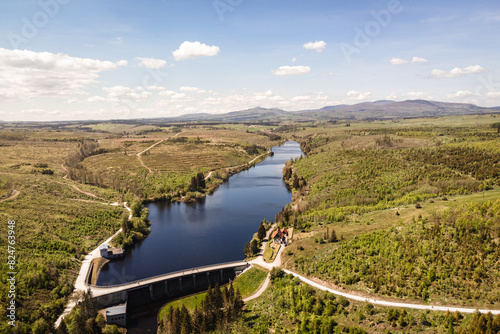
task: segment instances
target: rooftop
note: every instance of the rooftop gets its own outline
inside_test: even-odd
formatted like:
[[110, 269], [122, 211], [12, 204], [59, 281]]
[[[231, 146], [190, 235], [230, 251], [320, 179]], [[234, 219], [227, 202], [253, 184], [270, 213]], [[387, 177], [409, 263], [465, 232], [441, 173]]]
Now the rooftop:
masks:
[[126, 303], [124, 304], [112, 307], [107, 308], [106, 311], [106, 316], [112, 316], [124, 314], [126, 313], [126, 309], [127, 305]]

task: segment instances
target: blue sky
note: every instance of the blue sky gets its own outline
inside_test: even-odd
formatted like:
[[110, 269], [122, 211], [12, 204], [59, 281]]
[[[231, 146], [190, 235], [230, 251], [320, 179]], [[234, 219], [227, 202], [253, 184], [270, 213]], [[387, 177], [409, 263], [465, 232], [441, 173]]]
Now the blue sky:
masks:
[[293, 110], [320, 108], [326, 105], [348, 104], [385, 99], [402, 100], [422, 98], [442, 101], [474, 103], [483, 106], [500, 106], [500, 3], [496, 1], [458, 1], [396, 0], [382, 1], [212, 0], [164, 1], [98, 0], [81, 1], [71, 0], [19, 0], [0, 3], [0, 120], [57, 120], [159, 117], [202, 112], [219, 113], [261, 106]]

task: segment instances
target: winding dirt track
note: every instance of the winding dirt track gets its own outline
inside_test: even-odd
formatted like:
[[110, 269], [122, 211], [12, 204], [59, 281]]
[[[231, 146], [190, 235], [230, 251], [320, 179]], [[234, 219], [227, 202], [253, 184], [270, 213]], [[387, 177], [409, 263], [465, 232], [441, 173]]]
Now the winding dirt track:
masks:
[[15, 199], [20, 193], [21, 192], [17, 190], [13, 190], [13, 194], [10, 197], [0, 200], [0, 203], [3, 202], [9, 201]]
[[66, 185], [71, 187], [77, 191], [90, 197], [106, 201], [106, 200], [92, 193], [85, 191], [81, 189], [77, 186], [72, 184], [62, 182], [54, 180], [51, 181], [62, 185]]
[[[241, 165], [236, 166], [226, 167], [225, 169], [233, 168], [237, 168], [245, 166], [252, 163], [253, 162], [259, 158], [269, 153], [270, 152], [267, 152], [258, 156], [246, 163]], [[205, 181], [206, 180], [211, 176], [214, 171], [212, 171], [205, 177]]]
[[169, 139], [177, 137], [178, 135], [182, 133], [183, 132], [178, 132], [178, 133], [171, 137], [164, 139], [160, 140], [144, 150], [140, 152], [136, 155], [141, 165], [148, 170], [148, 175], [153, 173], [153, 170], [146, 165], [145, 164], [140, 156], [144, 153], [148, 151], [164, 141]]
[[141, 157], [141, 155], [164, 141], [164, 139], [161, 140], [152, 145], [146, 149], [142, 151], [137, 154], [137, 157], [140, 163], [144, 168], [148, 169], [148, 174], [153, 173], [153, 171], [149, 167], [145, 165]]

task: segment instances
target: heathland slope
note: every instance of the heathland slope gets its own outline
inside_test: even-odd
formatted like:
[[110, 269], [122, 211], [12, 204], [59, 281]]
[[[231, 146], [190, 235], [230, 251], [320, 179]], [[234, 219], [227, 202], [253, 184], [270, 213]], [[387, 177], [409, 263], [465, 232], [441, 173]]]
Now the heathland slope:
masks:
[[[16, 275], [17, 330], [21, 333], [35, 332], [39, 333], [48, 332], [65, 306], [84, 255], [124, 226], [125, 231], [116, 242], [126, 245], [147, 235], [147, 228], [138, 217], [127, 223], [128, 212], [121, 206], [106, 204], [128, 202], [133, 204], [148, 199], [181, 200], [195, 200], [214, 190], [229, 175], [239, 169], [250, 167], [245, 164], [259, 156], [263, 159], [270, 147], [280, 142], [271, 140], [266, 133], [190, 127], [180, 128], [149, 126], [129, 123], [89, 122], [85, 124], [64, 123], [38, 124], [3, 124], [0, 133], [0, 219], [5, 222], [15, 219], [16, 247]], [[0, 286], [2, 306], [7, 304], [7, 285], [4, 280]], [[4, 251], [0, 257], [2, 271], [7, 273], [7, 255]], [[4, 320], [0, 326], [0, 332], [7, 333], [12, 329]], [[7, 250], [7, 238], [0, 238], [0, 248]], [[0, 316], [6, 320], [6, 308], [1, 308]], [[211, 172], [211, 178], [203, 180]]]

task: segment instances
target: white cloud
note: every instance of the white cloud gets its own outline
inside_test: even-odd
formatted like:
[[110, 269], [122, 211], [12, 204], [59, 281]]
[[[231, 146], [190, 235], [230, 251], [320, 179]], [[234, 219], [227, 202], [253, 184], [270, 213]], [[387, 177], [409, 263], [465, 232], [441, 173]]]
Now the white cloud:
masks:
[[[285, 99], [279, 95], [274, 93], [270, 90], [269, 90], [263, 93], [255, 93], [253, 97], [253, 100], [258, 103], [260, 103], [260, 101], [281, 101]], [[252, 97], [250, 97], [249, 100], [250, 102], [252, 99]]]
[[[319, 108], [324, 106], [329, 97], [323, 92], [312, 92], [301, 94], [297, 94], [297, 96], [285, 97], [276, 92], [271, 90], [254, 92], [250, 92], [246, 89], [235, 89], [230, 91], [229, 95], [212, 96], [210, 95], [191, 95], [186, 92], [184, 99], [174, 99], [170, 97], [174, 94], [180, 94], [174, 92], [170, 93], [169, 97], [157, 102], [155, 106], [162, 107], [168, 107], [168, 112], [177, 112], [181, 113], [186, 106], [193, 107], [197, 109], [214, 113], [220, 113], [238, 110], [243, 110], [259, 106], [265, 108], [279, 108], [301, 110]], [[189, 100], [189, 105], [185, 102]]]
[[407, 97], [414, 99], [424, 98], [427, 95], [423, 92], [409, 92], [405, 94], [407, 95]]
[[405, 64], [409, 62], [410, 61], [399, 58], [392, 58], [390, 61], [390, 63], [394, 65], [398, 65]]
[[416, 99], [432, 99], [432, 96], [430, 96], [423, 92], [419, 91], [417, 92], [407, 92], [406, 95], [408, 98], [413, 100]]
[[489, 92], [486, 94], [487, 98], [496, 98], [500, 97], [500, 92]]
[[123, 41], [123, 38], [121, 37], [116, 37], [109, 41], [110, 44], [117, 45], [121, 45]]
[[118, 104], [118, 105], [130, 102], [136, 103], [145, 100], [152, 95], [152, 93], [143, 89], [145, 88], [139, 87], [135, 89], [130, 87], [118, 86], [113, 86], [111, 87], [105, 87], [103, 88], [108, 94], [106, 101]]
[[184, 93], [180, 93], [170, 90], [164, 90], [166, 91], [162, 91], [158, 94], [161, 96], [165, 96], [169, 97], [173, 100], [183, 100], [181, 99], [187, 100], [186, 98], [186, 94]]
[[318, 52], [322, 52], [326, 47], [327, 44], [323, 41], [316, 41], [314, 42], [309, 42], [303, 45], [304, 49], [310, 50], [314, 50]]
[[490, 11], [485, 11], [478, 13], [474, 18], [473, 16], [472, 21], [477, 22], [482, 22], [482, 23], [486, 21], [500, 22], [500, 11], [494, 11], [488, 10]]
[[355, 90], [351, 90], [347, 93], [347, 97], [352, 100], [364, 100], [369, 98], [373, 95], [372, 94], [371, 92], [365, 92], [363, 93], [359, 91]]
[[172, 52], [173, 56], [174, 56], [175, 60], [182, 60], [200, 57], [204, 57], [215, 56], [220, 52], [220, 48], [217, 46], [209, 46], [205, 44], [198, 41], [192, 42], [186, 41], [182, 43], [178, 49]]
[[128, 66], [128, 61], [126, 60], [120, 60], [116, 62], [116, 65], [121, 67], [125, 67]]
[[410, 63], [427, 63], [428, 61], [427, 59], [420, 57], [415, 57], [417, 56], [413, 57], [411, 61], [399, 58], [392, 58], [390, 61], [391, 64], [396, 65], [400, 65]]
[[136, 57], [135, 59], [140, 61], [139, 66], [151, 69], [158, 69], [163, 68], [166, 66], [167, 62], [166, 60], [160, 59], [150, 58]]
[[436, 78], [443, 78], [460, 77], [465, 75], [479, 73], [484, 72], [487, 70], [485, 69], [479, 65], [472, 65], [464, 68], [460, 68], [456, 67], [449, 71], [434, 69], [431, 71], [431, 75]]
[[180, 91], [189, 92], [194, 92], [199, 94], [203, 93], [207, 92], [206, 91], [196, 87], [184, 86], [183, 86], [179, 88]]
[[464, 98], [469, 97], [474, 95], [473, 93], [469, 91], [464, 91], [460, 90], [452, 94], [450, 94], [449, 93], [448, 98]]
[[165, 90], [165, 87], [154, 85], [146, 87], [147, 90], [152, 90], [161, 91]]
[[293, 57], [291, 61], [293, 62], [296, 62], [297, 60], [297, 58], [295, 57], [294, 58]]
[[87, 99], [88, 102], [102, 102], [106, 101], [106, 98], [99, 96], [92, 96]]
[[419, 57], [413, 57], [411, 62], [414, 63], [426, 63], [429, 61], [425, 58]]
[[311, 68], [308, 66], [282, 66], [277, 69], [270, 71], [274, 74], [278, 76], [295, 75], [305, 74], [310, 72]]
[[158, 94], [161, 96], [171, 96], [175, 94], [176, 94], [176, 92], [171, 90], [165, 90], [163, 91], [162, 91]]
[[311, 101], [311, 97], [308, 95], [298, 95], [300, 96], [296, 96], [291, 99], [292, 102], [307, 102]]
[[222, 98], [218, 97], [209, 97], [202, 101], [202, 104], [209, 105], [219, 105], [223, 104], [223, 102]]
[[322, 92], [318, 92], [320, 93], [317, 93], [317, 95], [315, 99], [317, 101], [326, 101], [329, 97]]
[[0, 98], [7, 99], [13, 97], [27, 99], [39, 97], [51, 97], [64, 96], [85, 95], [87, 87], [96, 83], [102, 71], [116, 70], [119, 66], [126, 66], [126, 61], [122, 60], [115, 63], [110, 61], [104, 61], [87, 58], [72, 57], [63, 53], [36, 52], [25, 50], [12, 50], [0, 48]]
[[181, 100], [186, 98], [186, 94], [184, 93], [177, 93], [173, 95], [171, 95], [172, 100], [173, 99], [176, 100]]

